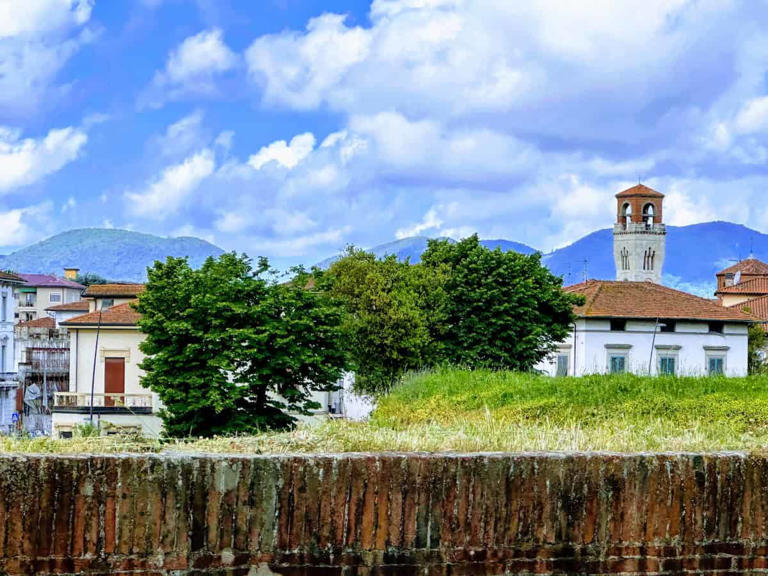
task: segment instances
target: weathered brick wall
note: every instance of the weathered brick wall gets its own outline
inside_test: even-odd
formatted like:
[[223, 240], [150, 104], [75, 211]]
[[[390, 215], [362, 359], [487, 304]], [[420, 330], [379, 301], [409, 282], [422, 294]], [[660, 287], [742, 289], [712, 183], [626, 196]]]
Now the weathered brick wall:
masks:
[[614, 573], [756, 572], [768, 569], [768, 458], [735, 454], [597, 455], [584, 454], [470, 455], [375, 455], [268, 457], [111, 456], [77, 457], [8, 457], [0, 459], [0, 568], [5, 573], [269, 574], [339, 576], [348, 574], [421, 575], [575, 572]]

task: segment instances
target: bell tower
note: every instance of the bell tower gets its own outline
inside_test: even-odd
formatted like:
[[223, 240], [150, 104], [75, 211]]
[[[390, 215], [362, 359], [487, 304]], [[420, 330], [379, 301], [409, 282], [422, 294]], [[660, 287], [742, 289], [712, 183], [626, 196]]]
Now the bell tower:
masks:
[[662, 206], [664, 195], [642, 184], [638, 184], [617, 194], [617, 221], [614, 227], [614, 256], [617, 280], [622, 281], [649, 281], [660, 284], [665, 253], [666, 230], [662, 217]]

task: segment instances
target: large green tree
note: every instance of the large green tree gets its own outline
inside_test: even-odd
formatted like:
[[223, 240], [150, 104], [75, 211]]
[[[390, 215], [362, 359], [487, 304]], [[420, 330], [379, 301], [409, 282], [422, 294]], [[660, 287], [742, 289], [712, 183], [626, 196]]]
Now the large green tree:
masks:
[[448, 363], [473, 367], [483, 366], [524, 371], [530, 370], [553, 349], [556, 343], [566, 339], [574, 319], [573, 306], [581, 301], [580, 297], [562, 291], [562, 281], [543, 266], [539, 254], [525, 255], [511, 251], [491, 250], [481, 245], [475, 235], [456, 243], [446, 240], [431, 240], [422, 258], [422, 267], [444, 279], [441, 283], [442, 297], [435, 300], [435, 307], [430, 313], [440, 320], [432, 328], [432, 336], [443, 360]]
[[225, 253], [217, 259], [209, 258], [199, 270], [193, 270], [184, 258], [170, 258], [149, 268], [146, 289], [139, 298], [137, 309], [142, 315], [138, 325], [146, 337], [140, 347], [145, 354], [143, 384], [158, 394], [165, 407], [163, 414], [166, 434], [173, 436], [204, 436], [289, 427], [295, 422], [295, 414], [306, 413], [318, 405], [311, 400], [311, 392], [333, 389], [346, 364], [340, 331], [341, 310], [327, 295], [312, 288], [307, 275], [299, 270], [291, 282], [280, 283], [264, 258], [254, 266], [247, 257]]
[[394, 255], [379, 260], [372, 254], [350, 247], [344, 257], [333, 263], [325, 274], [318, 272], [318, 284], [333, 297], [344, 304], [345, 312], [343, 325], [344, 339], [356, 377], [356, 385], [359, 390], [370, 393], [384, 392], [397, 382], [405, 372], [429, 364], [431, 351], [429, 321], [424, 303], [426, 296], [420, 272], [406, 262], [399, 262]]

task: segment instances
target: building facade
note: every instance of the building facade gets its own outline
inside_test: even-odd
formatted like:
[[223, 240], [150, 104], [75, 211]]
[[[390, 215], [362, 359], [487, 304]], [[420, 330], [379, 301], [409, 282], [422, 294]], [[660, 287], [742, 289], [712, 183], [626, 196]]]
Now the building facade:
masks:
[[116, 432], [136, 432], [149, 437], [156, 437], [162, 432], [162, 422], [157, 415], [160, 405], [157, 395], [143, 388], [140, 383], [142, 372], [139, 366], [144, 357], [139, 346], [144, 337], [136, 326], [140, 315], [133, 308], [131, 302], [102, 308], [101, 302], [98, 309], [60, 323], [68, 330], [70, 339], [69, 372], [70, 390], [56, 395], [53, 411], [53, 435], [59, 437], [71, 435], [76, 425], [92, 421], [107, 433]]
[[16, 300], [15, 317], [17, 321], [30, 321], [47, 316], [46, 308], [60, 304], [72, 303], [81, 300], [85, 286], [68, 279], [45, 274], [25, 274], [18, 274], [26, 282], [14, 288], [14, 296]]
[[663, 194], [641, 184], [617, 193], [617, 220], [614, 226], [614, 258], [616, 269], [616, 278], [620, 281], [649, 281], [661, 284], [666, 245], [666, 230], [663, 220]]
[[739, 310], [725, 308], [711, 301], [650, 282], [617, 282], [593, 280], [566, 288], [567, 292], [585, 296], [585, 304], [575, 308], [577, 319], [569, 337], [559, 345], [558, 350], [537, 367], [551, 376], [580, 376], [591, 374], [624, 373], [659, 375], [702, 376], [710, 375], [743, 376], [748, 373], [748, 327], [755, 319]]

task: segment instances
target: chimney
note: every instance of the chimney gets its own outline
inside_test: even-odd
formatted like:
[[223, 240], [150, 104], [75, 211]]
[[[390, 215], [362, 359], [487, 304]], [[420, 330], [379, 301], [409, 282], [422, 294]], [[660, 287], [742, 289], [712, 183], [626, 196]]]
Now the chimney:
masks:
[[71, 280], [75, 280], [78, 274], [79, 270], [79, 268], [73, 267], [67, 267], [69, 268], [64, 268], [64, 274], [66, 279]]

